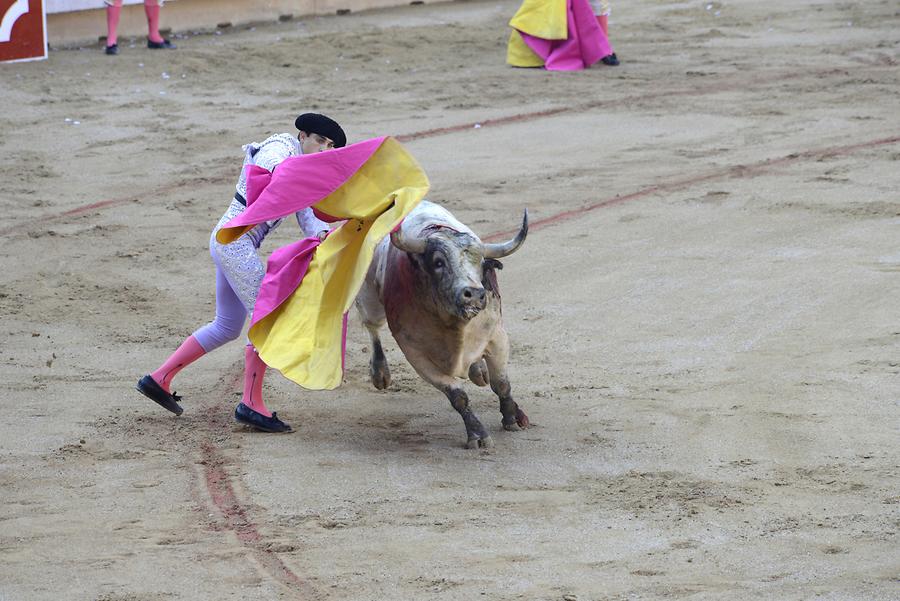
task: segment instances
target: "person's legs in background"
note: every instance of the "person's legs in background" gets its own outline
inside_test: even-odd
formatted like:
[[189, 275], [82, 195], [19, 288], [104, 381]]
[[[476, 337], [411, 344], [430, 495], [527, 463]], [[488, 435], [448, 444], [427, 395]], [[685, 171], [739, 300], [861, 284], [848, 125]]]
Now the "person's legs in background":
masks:
[[[144, 0], [144, 7], [148, 25], [148, 49], [175, 49], [176, 45], [161, 36], [159, 31], [160, 11], [162, 4], [162, 0]], [[119, 53], [117, 41], [117, 32], [122, 10], [123, 0], [103, 0], [106, 4], [107, 26], [107, 39], [105, 51], [107, 55], [115, 55]]]
[[118, 54], [117, 34], [117, 30], [121, 13], [122, 5], [122, 0], [106, 0], [107, 32], [107, 37], [105, 53], [109, 55], [114, 55]]
[[160, 0], [144, 0], [144, 6], [148, 24], [148, 48], [153, 49], [175, 49], [176, 46], [162, 37], [159, 31], [159, 24], [161, 4]]
[[[591, 5], [595, 12], [596, 18], [599, 25], [605, 36], [609, 39], [608, 28], [608, 19], [610, 12], [610, 7], [609, 0], [591, 0]], [[609, 66], [615, 66], [620, 64], [615, 52], [610, 53], [612, 54], [606, 56], [601, 59], [602, 63]]]

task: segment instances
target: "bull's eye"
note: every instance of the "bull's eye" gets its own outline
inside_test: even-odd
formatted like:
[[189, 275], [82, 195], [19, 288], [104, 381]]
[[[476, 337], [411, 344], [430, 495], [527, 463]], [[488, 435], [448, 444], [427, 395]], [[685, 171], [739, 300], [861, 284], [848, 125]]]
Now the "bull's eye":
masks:
[[439, 258], [435, 259], [433, 264], [435, 269], [439, 269], [443, 268], [445, 264], [443, 260]]

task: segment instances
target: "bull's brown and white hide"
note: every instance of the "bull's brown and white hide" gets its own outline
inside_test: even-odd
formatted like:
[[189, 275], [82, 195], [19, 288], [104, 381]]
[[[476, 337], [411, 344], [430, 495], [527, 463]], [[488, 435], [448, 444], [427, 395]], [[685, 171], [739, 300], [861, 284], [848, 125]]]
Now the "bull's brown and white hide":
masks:
[[462, 388], [462, 380], [467, 377], [480, 386], [489, 383], [499, 398], [504, 429], [513, 430], [528, 426], [528, 418], [512, 399], [507, 373], [509, 341], [501, 320], [501, 303], [494, 270], [500, 266], [496, 258], [510, 254], [520, 246], [527, 233], [527, 212], [517, 238], [505, 243], [485, 245], [474, 232], [441, 206], [426, 201], [421, 203], [404, 221], [399, 232], [380, 243], [356, 304], [372, 339], [373, 353], [370, 368], [373, 384], [381, 390], [390, 384], [390, 375], [378, 332], [385, 321], [408, 361], [422, 377], [447, 395], [452, 405], [461, 415], [466, 427], [469, 447], [490, 446], [493, 440], [470, 408], [467, 395]]

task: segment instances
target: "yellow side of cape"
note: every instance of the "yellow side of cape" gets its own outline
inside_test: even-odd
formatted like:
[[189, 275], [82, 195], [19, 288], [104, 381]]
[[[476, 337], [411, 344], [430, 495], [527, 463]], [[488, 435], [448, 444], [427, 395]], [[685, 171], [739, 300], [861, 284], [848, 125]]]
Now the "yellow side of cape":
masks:
[[288, 378], [308, 389], [332, 389], [340, 385], [343, 373], [342, 334], [343, 315], [349, 310], [362, 284], [378, 243], [395, 228], [424, 197], [429, 189], [427, 176], [412, 156], [394, 138], [388, 138], [363, 166], [340, 188], [314, 205], [327, 214], [349, 219], [319, 245], [300, 286], [277, 309], [255, 324], [249, 331], [249, 337], [265, 363], [277, 369]]
[[518, 31], [514, 30], [510, 32], [507, 49], [507, 63], [512, 66], [517, 67], [543, 67], [545, 62], [526, 45]]
[[525, 0], [508, 24], [514, 28], [509, 37], [507, 48], [507, 63], [512, 66], [519, 67], [543, 67], [545, 62], [526, 45], [519, 32], [523, 32], [538, 38], [553, 40], [563, 40], [567, 38], [567, 0]]
[[568, 35], [567, 26], [567, 0], [524, 0], [519, 9], [509, 22], [510, 26], [517, 30], [538, 38], [549, 40], [566, 40]]

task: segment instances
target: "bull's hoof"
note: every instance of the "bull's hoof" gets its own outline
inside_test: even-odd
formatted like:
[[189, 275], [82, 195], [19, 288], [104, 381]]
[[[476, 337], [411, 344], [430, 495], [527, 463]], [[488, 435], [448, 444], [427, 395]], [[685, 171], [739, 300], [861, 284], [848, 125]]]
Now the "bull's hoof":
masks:
[[516, 422], [518, 426], [522, 429], [527, 429], [530, 425], [530, 421], [527, 415], [521, 409], [517, 409], [516, 414]]
[[468, 370], [469, 379], [475, 384], [482, 387], [487, 386], [489, 382], [489, 376], [487, 366], [485, 360], [481, 359], [470, 365], [469, 372]]
[[482, 438], [470, 438], [467, 442], [466, 449], [492, 448], [494, 445], [493, 439], [489, 436]]
[[370, 370], [371, 381], [377, 390], [383, 390], [389, 387], [391, 383], [391, 377], [390, 372], [386, 365], [383, 368], [379, 369], [373, 367]]
[[528, 417], [521, 409], [517, 409], [515, 415], [513, 416], [504, 417], [501, 423], [505, 431], [517, 431], [528, 428], [531, 425]]

